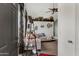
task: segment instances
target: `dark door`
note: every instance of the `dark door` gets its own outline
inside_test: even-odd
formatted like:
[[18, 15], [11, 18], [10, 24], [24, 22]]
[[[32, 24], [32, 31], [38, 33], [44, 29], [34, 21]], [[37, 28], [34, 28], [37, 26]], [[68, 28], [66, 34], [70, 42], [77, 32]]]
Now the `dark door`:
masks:
[[18, 55], [18, 49], [17, 44], [18, 40], [17, 36], [18, 38], [17, 29], [18, 31], [17, 27], [18, 28], [17, 26], [18, 22], [17, 15], [18, 17], [17, 12], [17, 4], [13, 5], [15, 4], [11, 4], [3, 3], [5, 4], [0, 4], [0, 56], [3, 55], [3, 56], [6, 55], [14, 55], [12, 56], [17, 55]]

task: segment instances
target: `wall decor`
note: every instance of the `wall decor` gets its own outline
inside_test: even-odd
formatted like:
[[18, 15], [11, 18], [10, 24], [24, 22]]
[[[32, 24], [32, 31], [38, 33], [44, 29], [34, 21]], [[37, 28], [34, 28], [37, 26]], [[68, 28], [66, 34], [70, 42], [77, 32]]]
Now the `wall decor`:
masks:
[[42, 28], [44, 28], [44, 25], [39, 26]]
[[38, 30], [38, 26], [35, 26], [35, 30]]
[[28, 29], [32, 28], [31, 27], [31, 24], [28, 24]]
[[52, 25], [53, 24], [49, 23], [47, 25], [48, 28], [52, 27]]

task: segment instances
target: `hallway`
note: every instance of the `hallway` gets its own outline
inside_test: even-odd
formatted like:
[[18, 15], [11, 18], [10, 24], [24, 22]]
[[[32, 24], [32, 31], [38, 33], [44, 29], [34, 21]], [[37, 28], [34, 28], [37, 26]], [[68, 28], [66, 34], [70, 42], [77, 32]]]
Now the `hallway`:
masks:
[[[53, 12], [53, 11], [51, 11], [52, 6], [55, 6], [53, 8], [57, 8], [57, 4], [47, 3], [44, 4], [44, 3], [39, 3], [38, 4], [36, 3], [36, 4], [32, 4], [32, 3], [26, 3], [26, 4], [24, 4], [24, 8], [23, 8], [23, 5], [21, 7], [19, 6], [19, 9], [18, 10], [20, 10], [20, 12], [19, 12], [19, 16], [23, 16], [19, 18], [22, 18], [23, 20], [21, 20], [19, 19], [19, 23], [18, 23], [20, 26], [17, 28], [21, 30], [18, 30], [18, 34], [21, 34], [19, 35], [19, 44], [21, 45], [19, 46], [19, 53], [20, 53], [20, 55], [23, 55], [26, 54], [27, 56], [29, 55], [29, 56], [38, 55], [39, 57], [40, 55], [57, 56], [57, 35], [59, 35], [57, 34], [57, 27], [58, 25], [57, 25], [57, 11], [56, 10]], [[22, 10], [20, 10], [20, 8], [23, 8]], [[35, 9], [38, 8], [38, 10]], [[43, 7], [45, 7], [44, 9]], [[48, 48], [47, 46], [49, 46]], [[23, 11], [21, 12], [21, 11]], [[28, 53], [28, 52], [30, 52]]]
[[79, 23], [79, 3], [71, 3], [73, 4], [69, 3], [0, 3], [0, 56], [79, 56], [79, 25], [78, 27]]

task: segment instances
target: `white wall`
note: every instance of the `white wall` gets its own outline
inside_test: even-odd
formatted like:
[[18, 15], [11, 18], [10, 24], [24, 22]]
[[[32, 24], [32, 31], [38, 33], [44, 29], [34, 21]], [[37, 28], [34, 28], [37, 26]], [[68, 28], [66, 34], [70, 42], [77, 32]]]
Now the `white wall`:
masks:
[[[44, 22], [40, 21], [34, 21], [34, 27], [37, 26], [38, 26], [38, 30], [35, 30], [36, 33], [45, 33], [45, 34], [47, 37], [52, 36], [53, 36], [53, 26], [51, 27], [49, 29], [47, 26], [48, 23], [51, 23], [53, 25], [53, 23], [54, 22], [48, 22], [42, 21]], [[44, 28], [39, 27], [42, 25], [44, 25]]]
[[27, 3], [26, 6], [28, 14], [29, 15], [33, 16], [34, 17], [40, 17], [38, 16], [48, 17], [48, 16], [52, 14], [50, 13], [45, 13], [50, 10], [47, 8], [53, 7], [53, 4], [44, 3], [46, 4], [42, 3]]
[[[26, 9], [28, 13], [28, 15], [32, 16], [33, 18], [37, 17], [42, 16], [45, 18], [49, 18], [47, 17], [52, 16], [54, 16], [55, 20], [57, 17], [57, 13], [54, 13], [56, 14], [52, 15], [52, 12], [46, 12], [51, 10], [47, 9], [49, 8], [53, 8], [53, 3], [26, 3], [25, 6], [26, 4]], [[57, 7], [57, 4], [54, 3], [54, 7]]]
[[79, 3], [74, 6], [76, 6], [75, 10], [76, 8], [76, 16], [75, 14], [76, 18], [76, 27], [75, 25], [76, 33], [76, 55], [79, 56]]
[[[75, 55], [75, 18], [76, 20], [75, 15], [75, 4], [69, 4], [71, 3], [67, 4], [69, 3], [64, 4], [66, 3], [62, 4], [57, 4], [59, 5], [58, 9], [59, 7], [58, 20], [58, 40], [59, 38], [58, 43], [58, 55], [65, 55], [66, 56]], [[69, 43], [68, 40], [72, 41], [72, 43]]]

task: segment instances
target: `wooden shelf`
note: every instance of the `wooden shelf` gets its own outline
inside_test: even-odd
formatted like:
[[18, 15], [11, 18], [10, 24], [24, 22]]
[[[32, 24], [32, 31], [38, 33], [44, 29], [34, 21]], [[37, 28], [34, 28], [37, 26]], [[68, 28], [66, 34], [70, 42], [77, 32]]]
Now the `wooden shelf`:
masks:
[[55, 22], [52, 20], [32, 20], [35, 21], [44, 21], [51, 22]]
[[56, 41], [58, 40], [43, 40], [40, 42], [47, 42]]
[[45, 21], [54, 22], [54, 19], [31, 19], [34, 21]]

